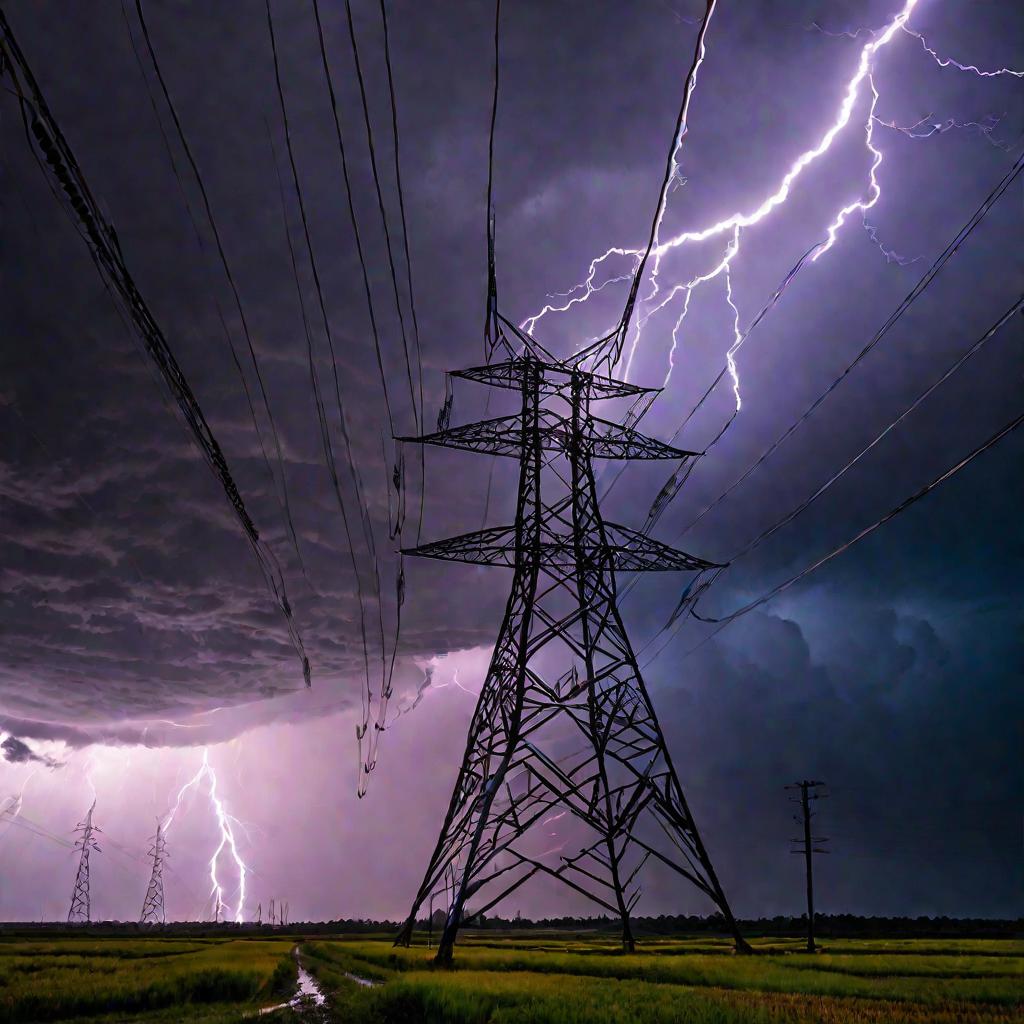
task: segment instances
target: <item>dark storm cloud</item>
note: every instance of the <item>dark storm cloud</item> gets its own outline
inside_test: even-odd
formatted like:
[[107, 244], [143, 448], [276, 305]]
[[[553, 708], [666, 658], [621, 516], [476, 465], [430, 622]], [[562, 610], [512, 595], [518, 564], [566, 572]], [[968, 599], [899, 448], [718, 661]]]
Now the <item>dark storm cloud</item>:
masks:
[[[820, 833], [831, 837], [831, 854], [816, 866], [825, 911], [857, 906], [865, 913], [968, 914], [1014, 915], [1024, 907], [1019, 870], [1019, 813], [1024, 784], [1024, 764], [1020, 756], [1024, 700], [1019, 687], [1003, 687], [987, 664], [1021, 665], [1024, 652], [1019, 635], [962, 637], [948, 630], [939, 607], [917, 610], [859, 606], [831, 588], [816, 588], [787, 611], [793, 618], [756, 613], [725, 643], [705, 649], [679, 666], [678, 682], [661, 669], [655, 697], [697, 816], [736, 903], [768, 914], [790, 912], [799, 880], [788, 854], [793, 826], [783, 784], [802, 778], [826, 779], [831, 798], [818, 805]], [[960, 871], [952, 865], [971, 863], [977, 870]], [[750, 836], [753, 846], [736, 842]]]
[[[284, 629], [222, 494], [203, 466], [26, 149], [14, 100], [2, 93], [4, 239], [0, 392], [0, 709], [11, 736], [88, 744], [210, 744], [262, 725], [358, 707], [362, 677], [356, 585], [320, 445], [267, 125], [288, 183], [264, 18], [213, 5], [146, 6], [155, 44], [212, 199], [252, 331], [278, 432], [307, 581], [297, 561], [219, 314], [227, 319], [274, 473], [277, 458], [236, 312], [201, 216], [199, 248], [117, 5], [14, 5], [7, 13], [93, 188], [117, 229], [126, 260], [176, 350], [264, 537], [281, 560], [315, 673], [308, 698]], [[773, 907], [772, 880], [754, 882], [743, 837], [762, 836], [773, 859], [788, 825], [779, 785], [818, 772], [834, 785], [846, 852], [892, 840], [902, 812], [936, 852], [923, 881], [910, 877], [920, 845], [898, 854], [888, 895], [947, 877], [986, 840], [933, 834], [953, 813], [979, 831], [987, 808], [1020, 807], [1019, 706], [1022, 441], [1013, 437], [923, 504], [830, 566], [821, 579], [680, 660], [705, 633], [691, 622], [650, 672], [685, 783], [743, 904]], [[692, 42], [694, 4], [517, 4], [506, 7], [496, 161], [499, 287], [504, 310], [516, 320], [585, 276], [588, 261], [611, 245], [643, 240]], [[744, 411], [690, 480], [658, 532], [666, 543], [742, 472], [850, 361], [1008, 166], [1008, 156], [976, 133], [951, 131], [928, 141], [884, 134], [883, 198], [871, 219], [887, 243], [925, 263], [888, 264], [855, 222], [846, 225], [832, 254], [805, 270], [739, 354]], [[488, 5], [396, 4], [393, 29], [413, 261], [426, 367], [428, 427], [443, 396], [442, 370], [479, 362], [485, 266], [482, 239], [492, 10]], [[765, 194], [830, 120], [858, 44], [807, 29], [813, 21], [834, 32], [881, 24], [894, 4], [719, 5], [692, 111], [683, 185], [672, 193], [672, 227], [702, 225]], [[908, 404], [1005, 306], [1023, 278], [1020, 191], [999, 206], [882, 347], [762, 469], [677, 543], [699, 555], [722, 560], [802, 500]], [[963, 454], [1018, 409], [1024, 317], [1020, 319], [807, 514], [724, 574], [702, 609], [728, 613], [853, 533]], [[309, 10], [281, 1], [274, 6], [296, 153], [336, 344], [341, 389], [379, 549], [390, 616], [396, 559], [386, 538], [388, 472], [381, 455], [384, 412]], [[399, 705], [422, 715], [435, 689], [416, 659], [492, 643], [510, 579], [503, 571], [408, 561]], [[746, 323], [834, 212], [861, 193], [866, 162], [861, 131], [852, 127], [768, 227], [747, 232], [732, 284]], [[1020, 81], [969, 77], [936, 67], [910, 38], [895, 43], [878, 70], [883, 117], [910, 124], [926, 115], [976, 121], [997, 112], [999, 137], [1016, 146], [1024, 120]], [[326, 22], [400, 432], [412, 426], [352, 71], [338, 10]], [[719, 289], [696, 294], [671, 383], [643, 424], [651, 435], [669, 437], [720, 368], [733, 325]], [[942, 50], [987, 67], [1014, 63], [1019, 11], [932, 0], [917, 21]], [[425, 539], [478, 528], [488, 485], [487, 460], [462, 453], [430, 452]], [[613, 322], [624, 297], [612, 287], [576, 315], [543, 321], [543, 341], [561, 352]], [[624, 607], [639, 644], [662, 625], [683, 581], [649, 580]], [[637, 525], [664, 480], [664, 468], [634, 467], [608, 501], [611, 519]], [[334, 385], [293, 196], [286, 205], [321, 378], [330, 399]], [[672, 319], [652, 320], [632, 377], [656, 385], [665, 375]], [[386, 125], [374, 7], [355, 4], [379, 124]], [[729, 416], [732, 394], [723, 386], [690, 425], [681, 443], [700, 450]], [[514, 465], [498, 459], [489, 509], [492, 524], [514, 514]], [[482, 415], [484, 388], [458, 387], [453, 423]], [[869, 875], [864, 868], [831, 881], [852, 902]], [[993, 909], [1013, 870], [1001, 859], [986, 896]], [[665, 268], [681, 280], [697, 263], [681, 252]], [[175, 147], [192, 210], [202, 203]], [[957, 875], [966, 910], [974, 884]], [[374, 581], [364, 556], [363, 590]]]
[[51, 757], [35, 753], [29, 745], [22, 740], [14, 736], [7, 736], [0, 745], [0, 749], [6, 761], [13, 764], [36, 762], [50, 768], [60, 767], [60, 763]]

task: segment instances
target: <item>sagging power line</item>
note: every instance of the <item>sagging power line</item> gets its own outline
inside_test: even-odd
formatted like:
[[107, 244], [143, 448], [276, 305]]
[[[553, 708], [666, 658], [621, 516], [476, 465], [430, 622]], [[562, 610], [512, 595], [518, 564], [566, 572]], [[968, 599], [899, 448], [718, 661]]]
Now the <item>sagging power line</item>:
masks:
[[116, 233], [92, 193], [77, 160], [47, 104], [2, 9], [0, 14], [0, 53], [3, 57], [2, 68], [10, 76], [20, 103], [27, 138], [34, 139], [74, 215], [73, 221], [119, 311], [125, 313], [175, 402], [201, 455], [220, 483], [252, 549], [268, 587], [284, 615], [290, 639], [300, 659], [306, 686], [311, 682], [311, 669], [287, 594], [284, 577], [274, 552], [261, 538], [228, 467], [227, 460], [163, 332], [144, 299], [126, 265]]

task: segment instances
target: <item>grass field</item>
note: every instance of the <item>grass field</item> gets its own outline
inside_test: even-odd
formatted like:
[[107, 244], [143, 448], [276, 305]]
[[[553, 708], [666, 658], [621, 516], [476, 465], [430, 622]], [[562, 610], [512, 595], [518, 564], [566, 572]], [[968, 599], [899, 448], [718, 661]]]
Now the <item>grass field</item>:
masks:
[[0, 940], [0, 1022], [91, 1021], [182, 1021], [186, 1005], [188, 1019], [196, 1024], [224, 1024], [239, 1020], [256, 1005], [271, 1003], [292, 992], [296, 973], [291, 940], [194, 940], [71, 938], [53, 941]]
[[283, 1008], [258, 1019], [268, 1022], [309, 1021], [355, 1024], [628, 1024], [759, 1022], [878, 1022], [1024, 1022], [1024, 940], [833, 940], [818, 955], [806, 955], [793, 940], [755, 940], [756, 957], [735, 957], [726, 942], [706, 937], [649, 940], [634, 955], [623, 955], [611, 940], [582, 936], [504, 937], [480, 934], [459, 943], [454, 970], [434, 970], [425, 946], [394, 950], [387, 939], [222, 938], [189, 940], [152, 938], [69, 938], [52, 941], [0, 939], [0, 1022], [66, 1021], [123, 1024], [127, 1022], [217, 1024], [255, 1019], [260, 1009], [287, 1001], [295, 987], [296, 970], [292, 950], [298, 942], [303, 962], [328, 998], [326, 1007]]
[[[459, 945], [454, 971], [432, 970], [423, 947], [395, 950], [382, 941], [315, 941], [303, 945], [305, 965], [317, 976], [332, 1005], [334, 1019], [355, 1024], [417, 1022], [464, 1024], [585, 1024], [651, 1024], [684, 1021], [706, 1024], [730, 1022], [1004, 1022], [1024, 1020], [1024, 941], [835, 941], [817, 955], [802, 954], [794, 941], [755, 940], [756, 957], [735, 957], [727, 943], [707, 939], [651, 941], [636, 955], [621, 955], [614, 943], [591, 940], [510, 940], [475, 938]], [[373, 990], [359, 989], [348, 974], [383, 982]]]

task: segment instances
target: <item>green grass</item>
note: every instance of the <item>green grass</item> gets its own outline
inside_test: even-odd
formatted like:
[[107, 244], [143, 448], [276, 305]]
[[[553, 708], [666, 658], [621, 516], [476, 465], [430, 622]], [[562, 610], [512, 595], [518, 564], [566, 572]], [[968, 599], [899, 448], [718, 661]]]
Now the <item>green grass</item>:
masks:
[[96, 1019], [112, 1021], [162, 1018], [152, 1012], [178, 1007], [162, 1019], [181, 1019], [181, 1006], [194, 1004], [205, 1009], [188, 1013], [191, 1021], [239, 1020], [242, 1004], [252, 1005], [255, 1000], [271, 1001], [275, 993], [291, 991], [295, 973], [290, 940], [223, 940], [184, 942], [145, 938], [131, 941], [90, 939], [43, 942], [0, 942], [0, 1023]]
[[[1024, 959], [1017, 957], [991, 957], [978, 954], [936, 958], [914, 954], [764, 954], [753, 957], [738, 957], [728, 954], [699, 952], [671, 955], [664, 953], [621, 954], [541, 949], [501, 949], [494, 945], [465, 944], [458, 947], [455, 970], [553, 974], [645, 981], [666, 984], [830, 996], [872, 997], [930, 1003], [954, 1000], [1014, 1004], [1024, 997]], [[412, 972], [428, 966], [428, 953], [424, 948], [394, 949], [382, 942], [317, 943], [322, 952], [338, 945], [346, 956], [370, 967]]]
[[1020, 1020], [1019, 1013], [1008, 1008], [979, 1006], [952, 1002], [935, 1005], [899, 1003], [873, 999], [841, 1000], [798, 995], [694, 988], [637, 981], [546, 974], [465, 971], [453, 973], [413, 972], [400, 976], [379, 989], [356, 992], [347, 988], [336, 1006], [336, 1020], [352, 1024], [666, 1024], [682, 1020], [692, 1024], [764, 1024], [783, 1021], [798, 1024], [816, 1024], [823, 1021], [857, 1024], [915, 1024], [929, 1022], [993, 1024]]
[[[478, 938], [459, 944], [454, 971], [433, 970], [425, 948], [395, 949], [380, 941], [320, 941], [303, 946], [307, 965], [332, 997], [337, 1021], [360, 1022], [447, 1024], [561, 1024], [689, 1021], [704, 1022], [832, 1021], [836, 1022], [933, 1021], [998, 1022], [1024, 1019], [1024, 944], [999, 942], [941, 943], [834, 943], [831, 951], [816, 955], [795, 952], [796, 943], [758, 940], [758, 957], [734, 957], [726, 944], [706, 940], [668, 940], [649, 943], [637, 954], [625, 955], [605, 940], [537, 941]], [[360, 990], [345, 976], [350, 973], [384, 982], [375, 991]]]
[[[643, 942], [638, 953], [626, 955], [606, 936], [577, 933], [510, 936], [480, 932], [459, 943], [454, 970], [433, 969], [427, 948], [395, 949], [385, 939], [318, 939], [301, 943], [302, 961], [329, 997], [326, 1009], [280, 1010], [259, 1020], [272, 1024], [660, 1024], [681, 1021], [698, 1024], [1000, 1024], [1024, 1021], [1024, 942], [969, 940], [828, 941], [824, 952], [808, 956], [794, 939], [755, 939], [756, 957], [736, 957], [727, 941], [710, 938], [658, 938]], [[293, 938], [125, 939], [84, 937], [46, 941], [0, 938], [0, 1024], [63, 1021], [78, 1024], [240, 1024], [261, 1007], [286, 1001], [294, 986]], [[376, 982], [372, 989], [357, 984], [352, 975]]]

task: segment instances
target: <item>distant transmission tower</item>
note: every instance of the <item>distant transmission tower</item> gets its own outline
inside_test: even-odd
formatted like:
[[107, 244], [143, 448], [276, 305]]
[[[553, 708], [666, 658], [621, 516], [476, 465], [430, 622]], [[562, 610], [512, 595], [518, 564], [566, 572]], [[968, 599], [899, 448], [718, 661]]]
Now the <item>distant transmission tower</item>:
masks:
[[140, 917], [140, 924], [166, 924], [163, 876], [162, 877], [163, 863], [166, 856], [166, 842], [161, 823], [159, 823], [149, 854], [152, 858], [152, 872]]
[[[408, 440], [519, 459], [517, 516], [514, 525], [490, 528], [413, 548], [408, 554], [514, 569], [511, 594], [471, 725], [459, 775], [434, 853], [396, 944], [409, 944], [417, 913], [454, 865], [455, 885], [436, 960], [447, 964], [470, 898], [474, 913], [484, 913], [534, 875], [556, 877], [621, 921], [623, 948], [635, 948], [629, 917], [640, 895], [636, 877], [649, 858], [672, 869], [708, 896], [721, 913], [739, 951], [747, 950], [685, 799], [617, 607], [616, 571], [702, 570], [711, 564], [600, 517], [593, 459], [685, 459], [694, 455], [650, 439], [632, 428], [594, 416], [590, 407], [596, 400], [649, 395], [652, 390], [581, 370], [576, 361], [541, 360], [528, 344], [525, 356], [456, 373], [461, 378], [520, 393], [521, 413], [452, 428], [446, 424], [447, 402], [435, 434]], [[542, 823], [556, 808], [570, 811], [589, 835], [577, 854], [545, 851]]]
[[90, 876], [90, 855], [92, 851], [101, 852], [94, 834], [102, 831], [93, 824], [92, 820], [95, 803], [95, 799], [84, 820], [77, 825], [75, 832], [79, 834], [74, 847], [80, 851], [80, 855], [76, 878], [68, 915], [68, 923], [91, 923]]

